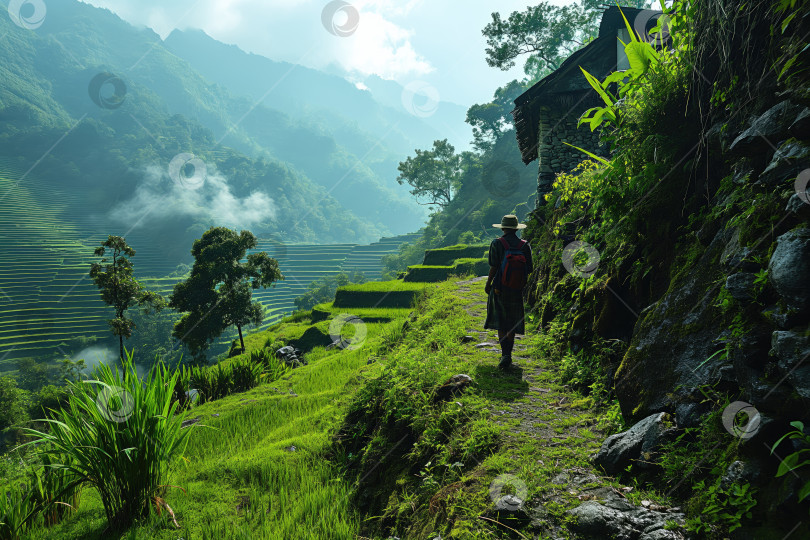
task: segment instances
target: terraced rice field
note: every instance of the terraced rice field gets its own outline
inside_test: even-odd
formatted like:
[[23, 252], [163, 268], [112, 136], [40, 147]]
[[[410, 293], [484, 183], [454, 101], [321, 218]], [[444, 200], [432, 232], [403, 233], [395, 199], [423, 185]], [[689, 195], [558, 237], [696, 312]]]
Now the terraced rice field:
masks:
[[[98, 290], [88, 276], [89, 264], [99, 259], [92, 252], [108, 235], [73, 226], [64, 212], [78, 201], [79, 194], [59, 192], [37, 181], [35, 175], [25, 175], [25, 170], [16, 163], [0, 158], [0, 372], [13, 369], [14, 360], [24, 356], [49, 357], [71, 348], [71, 341], [83, 337], [108, 339], [110, 335], [106, 321], [111, 315], [111, 310], [101, 302]], [[343, 271], [360, 270], [370, 279], [379, 279], [381, 272], [381, 256], [397, 251], [401, 243], [411, 241], [419, 235], [404, 235], [368, 245], [341, 244], [325, 245], [280, 244], [269, 240], [260, 240], [257, 251], [266, 251], [278, 260], [286, 279], [270, 289], [254, 291], [254, 297], [263, 304], [267, 313], [262, 330], [295, 309], [293, 300], [304, 292], [311, 281]], [[151, 289], [168, 295], [179, 278], [165, 276], [175, 270], [175, 262], [168, 262], [162, 254], [132, 233], [126, 239], [137, 251], [134, 261], [136, 277]], [[190, 256], [185, 263], [190, 265], [193, 261]], [[224, 342], [232, 336], [223, 336]]]

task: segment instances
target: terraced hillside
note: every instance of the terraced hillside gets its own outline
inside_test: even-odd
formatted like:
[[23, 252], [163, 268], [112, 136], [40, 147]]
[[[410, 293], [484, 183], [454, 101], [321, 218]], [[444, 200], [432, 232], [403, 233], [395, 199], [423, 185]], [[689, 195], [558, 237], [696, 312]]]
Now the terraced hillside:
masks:
[[472, 274], [478, 276], [486, 274], [489, 269], [488, 261], [486, 257], [488, 246], [484, 244], [478, 245], [471, 245], [459, 244], [442, 248], [427, 250], [422, 264], [408, 266], [407, 272], [403, 277], [404, 282], [434, 282], [443, 281], [454, 275], [463, 275]]
[[[74, 204], [78, 194], [60, 192], [39, 182], [12, 162], [0, 162], [0, 372], [12, 369], [13, 360], [27, 356], [47, 357], [79, 346], [84, 338], [109, 338], [107, 323], [111, 311], [100, 300], [98, 291], [87, 275], [90, 263], [97, 259], [91, 253], [110, 234], [124, 235], [126, 231], [103, 232], [83, 230], [73, 225], [64, 210]], [[286, 279], [274, 288], [255, 291], [255, 296], [267, 309], [264, 329], [295, 309], [293, 298], [302, 295], [310, 281], [346, 270], [360, 270], [370, 279], [379, 279], [381, 271], [380, 260], [384, 254], [395, 252], [401, 243], [413, 240], [416, 234], [384, 239], [372, 245], [336, 244], [325, 245], [285, 244], [270, 240], [260, 240], [258, 251], [266, 251], [278, 260]], [[145, 237], [134, 232], [125, 236], [136, 251], [134, 262], [136, 276], [149, 288], [168, 295], [181, 276], [169, 276], [176, 268], [177, 260], [171, 260]], [[190, 265], [193, 261], [190, 254], [182, 262]]]

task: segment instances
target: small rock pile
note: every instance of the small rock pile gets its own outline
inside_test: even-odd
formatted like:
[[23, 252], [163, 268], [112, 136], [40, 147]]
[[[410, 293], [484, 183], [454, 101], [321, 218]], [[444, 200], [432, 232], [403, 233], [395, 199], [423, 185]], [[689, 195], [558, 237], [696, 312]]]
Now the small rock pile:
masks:
[[288, 345], [279, 349], [275, 353], [276, 357], [284, 362], [288, 367], [295, 368], [307, 364], [307, 362], [304, 358], [302, 351], [296, 347]]

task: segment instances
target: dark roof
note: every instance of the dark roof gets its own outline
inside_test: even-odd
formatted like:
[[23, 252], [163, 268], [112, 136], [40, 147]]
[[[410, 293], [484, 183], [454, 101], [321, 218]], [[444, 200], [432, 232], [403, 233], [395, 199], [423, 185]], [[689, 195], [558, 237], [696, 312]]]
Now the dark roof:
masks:
[[[570, 114], [581, 115], [587, 108], [596, 105], [598, 98], [582, 74], [580, 66], [596, 77], [602, 79], [616, 69], [617, 30], [625, 28], [625, 24], [618, 7], [612, 6], [604, 11], [600, 25], [599, 36], [587, 45], [576, 51], [563, 62], [559, 68], [542, 79], [514, 100], [516, 108], [512, 112], [519, 146], [525, 165], [538, 158], [538, 140], [539, 108], [543, 104], [566, 108]], [[632, 25], [637, 15], [644, 10], [622, 7], [622, 11]]]
[[[621, 12], [618, 6], [614, 5], [606, 9], [603, 13], [599, 30], [599, 37], [607, 35], [611, 35], [615, 36], [617, 30], [627, 28], [621, 14], [623, 13], [629, 23], [633, 26], [639, 13], [644, 12], [651, 12], [651, 10], [645, 10], [628, 7], [621, 7]], [[653, 13], [661, 13], [659, 10]]]
[[580, 66], [601, 80], [616, 68], [616, 35], [597, 38], [564, 61], [559, 68], [541, 80], [514, 100], [516, 107], [512, 112], [523, 162], [527, 164], [538, 158], [538, 140], [539, 108], [542, 104], [566, 107], [570, 113], [578, 116], [588, 107], [594, 105], [595, 93], [591, 94], [592, 90], [581, 71]]

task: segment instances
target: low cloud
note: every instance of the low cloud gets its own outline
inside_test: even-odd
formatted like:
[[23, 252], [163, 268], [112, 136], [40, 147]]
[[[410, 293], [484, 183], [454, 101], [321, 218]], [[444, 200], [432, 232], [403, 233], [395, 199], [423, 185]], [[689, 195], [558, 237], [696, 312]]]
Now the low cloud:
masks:
[[272, 199], [264, 192], [254, 192], [242, 199], [232, 193], [227, 179], [216, 171], [208, 170], [200, 181], [186, 182], [171, 177], [166, 169], [156, 166], [150, 166], [145, 170], [142, 182], [138, 185], [132, 198], [114, 207], [109, 213], [110, 218], [131, 228], [158, 221], [185, 217], [214, 226], [221, 226], [237, 229], [248, 229], [275, 219], [276, 207]]
[[102, 363], [113, 366], [118, 358], [119, 354], [110, 348], [99, 346], [90, 346], [76, 353], [71, 359], [74, 363], [83, 359], [87, 367], [86, 372], [90, 372]]

